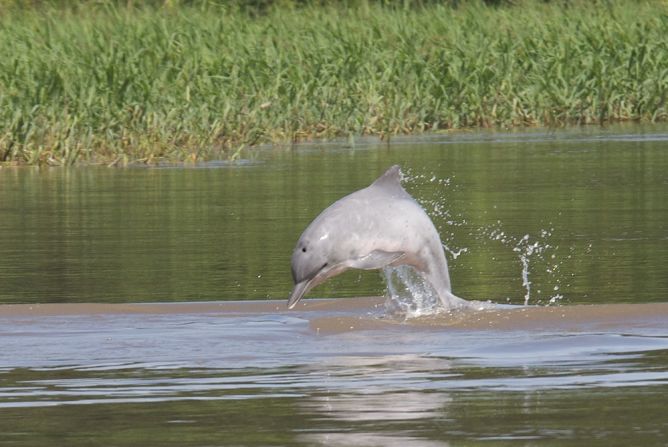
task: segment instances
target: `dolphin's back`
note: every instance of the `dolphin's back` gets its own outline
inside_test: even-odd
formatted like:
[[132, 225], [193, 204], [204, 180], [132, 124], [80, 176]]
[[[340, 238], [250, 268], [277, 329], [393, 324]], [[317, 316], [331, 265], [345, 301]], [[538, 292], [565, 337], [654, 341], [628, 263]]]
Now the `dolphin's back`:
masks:
[[305, 233], [309, 233], [310, 229], [319, 227], [323, 221], [331, 221], [339, 219], [345, 224], [355, 217], [366, 219], [371, 215], [376, 216], [383, 212], [387, 204], [405, 203], [410, 207], [415, 206], [423, 212], [421, 207], [417, 203], [404, 189], [401, 183], [401, 173], [399, 165], [394, 165], [367, 187], [354, 192], [338, 200], [327, 208], [310, 224]]

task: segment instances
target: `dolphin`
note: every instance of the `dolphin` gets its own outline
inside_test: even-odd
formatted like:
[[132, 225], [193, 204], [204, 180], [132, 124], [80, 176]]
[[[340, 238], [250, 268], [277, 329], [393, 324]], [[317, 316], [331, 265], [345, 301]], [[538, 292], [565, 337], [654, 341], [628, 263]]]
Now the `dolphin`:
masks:
[[447, 263], [440, 237], [431, 220], [423, 209], [402, 187], [400, 166], [394, 165], [367, 187], [343, 197], [324, 210], [310, 224], [301, 235], [292, 254], [291, 263], [294, 286], [287, 303], [289, 309], [293, 308], [308, 291], [330, 278], [350, 269], [374, 270], [388, 266], [411, 265], [432, 286], [444, 307], [450, 309], [466, 307], [469, 302], [452, 294]]

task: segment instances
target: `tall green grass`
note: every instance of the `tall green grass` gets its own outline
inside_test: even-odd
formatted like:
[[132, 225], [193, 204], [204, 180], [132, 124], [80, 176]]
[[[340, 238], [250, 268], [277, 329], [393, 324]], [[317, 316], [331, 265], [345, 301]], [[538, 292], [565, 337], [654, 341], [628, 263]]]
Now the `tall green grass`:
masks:
[[607, 2], [588, 4], [526, 2], [518, 6], [493, 7], [471, 1], [456, 7], [432, 5], [418, 8], [393, 8], [367, 2], [353, 8], [330, 6], [270, 7], [258, 14], [205, 3], [157, 7], [116, 6], [109, 3], [90, 3], [74, 8], [46, 6], [0, 12], [0, 161], [34, 164], [110, 163], [146, 162], [234, 157], [242, 147], [351, 135], [390, 135], [466, 127], [582, 124], [626, 120], [660, 121], [668, 118], [668, 7], [665, 2]]

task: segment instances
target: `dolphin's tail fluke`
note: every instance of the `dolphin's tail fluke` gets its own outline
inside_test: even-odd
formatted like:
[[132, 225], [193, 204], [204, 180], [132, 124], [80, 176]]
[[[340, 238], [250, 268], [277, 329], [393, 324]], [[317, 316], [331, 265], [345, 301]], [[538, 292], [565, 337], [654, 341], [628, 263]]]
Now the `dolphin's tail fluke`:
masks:
[[451, 292], [440, 293], [441, 302], [448, 311], [455, 310], [480, 310], [491, 309], [498, 306], [494, 303], [488, 301], [466, 300], [455, 295]]
[[439, 296], [444, 307], [448, 310], [453, 310], [460, 309], [468, 307], [468, 301], [455, 295], [451, 292], [447, 291], [442, 291]]

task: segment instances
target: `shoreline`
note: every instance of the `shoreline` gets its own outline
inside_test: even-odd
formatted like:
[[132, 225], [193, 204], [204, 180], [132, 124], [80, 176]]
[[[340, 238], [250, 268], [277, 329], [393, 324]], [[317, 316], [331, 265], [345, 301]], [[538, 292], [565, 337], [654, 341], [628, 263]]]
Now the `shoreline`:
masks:
[[288, 145], [300, 142], [374, 136], [384, 141], [397, 136], [466, 129], [549, 127], [626, 122], [654, 123], [667, 121], [665, 73], [668, 67], [662, 46], [666, 6], [656, 1], [633, 6], [618, 2], [603, 8], [582, 2], [565, 9], [556, 4], [535, 2], [495, 7], [467, 3], [456, 8], [440, 5], [409, 9], [387, 7], [374, 3], [352, 8], [310, 4], [298, 9], [271, 7], [264, 14], [254, 15], [206, 3], [189, 6], [177, 2], [173, 8], [116, 6], [108, 10], [85, 4], [71, 10], [46, 5], [0, 14], [0, 78], [9, 80], [0, 100], [0, 163], [51, 166], [86, 164], [120, 166], [166, 162], [194, 163], [216, 159], [239, 160], [249, 149], [267, 144]]
[[[587, 139], [594, 135], [603, 141], [616, 141], [627, 133], [642, 130], [642, 134], [646, 132], [664, 135], [668, 132], [668, 122], [650, 122], [620, 121], [615, 123], [568, 125], [554, 127], [536, 126], [518, 126], [509, 128], [495, 127], [460, 128], [396, 135], [384, 140], [377, 135], [361, 135], [353, 137], [340, 137], [309, 140], [292, 143], [268, 143], [245, 149], [256, 154], [264, 151], [304, 149], [333, 150], [344, 148], [373, 148], [383, 146], [458, 144], [482, 143], [490, 139], [497, 143], [505, 139], [512, 140], [519, 135], [537, 139], [542, 142], [553, 140], [556, 135], [569, 141], [580, 138]], [[240, 166], [263, 162], [253, 155], [249, 158], [227, 159], [185, 160], [157, 159], [149, 163], [136, 161], [123, 164], [111, 164], [102, 162], [79, 161], [73, 166], [79, 168], [102, 168], [106, 167], [127, 168], [187, 169], [218, 168]], [[0, 168], [50, 168], [67, 167], [67, 165], [57, 164], [34, 165], [15, 160], [11, 161], [0, 160]]]

